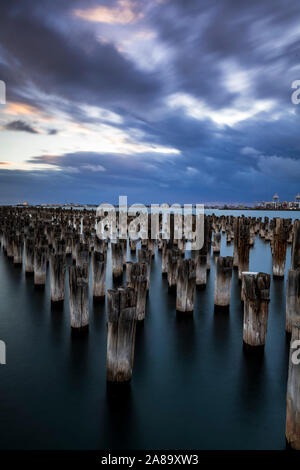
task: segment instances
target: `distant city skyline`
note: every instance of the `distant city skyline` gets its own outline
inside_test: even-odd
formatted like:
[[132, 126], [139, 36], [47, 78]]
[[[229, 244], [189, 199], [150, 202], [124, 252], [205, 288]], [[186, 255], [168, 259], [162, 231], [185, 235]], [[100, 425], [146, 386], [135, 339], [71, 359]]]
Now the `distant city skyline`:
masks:
[[25, 1], [11, 0], [0, 5], [0, 80], [6, 84], [6, 104], [0, 104], [0, 204], [14, 204], [23, 200], [34, 204], [75, 202], [97, 204], [103, 201], [117, 203], [119, 194], [127, 194], [129, 202], [160, 203], [253, 204], [257, 201], [269, 201], [276, 190], [285, 201], [292, 201], [299, 190], [300, 172], [300, 106], [292, 102], [292, 84], [300, 78], [298, 46], [300, 38], [300, 4], [292, 0], [255, 0], [249, 2], [198, 0], [99, 0]]

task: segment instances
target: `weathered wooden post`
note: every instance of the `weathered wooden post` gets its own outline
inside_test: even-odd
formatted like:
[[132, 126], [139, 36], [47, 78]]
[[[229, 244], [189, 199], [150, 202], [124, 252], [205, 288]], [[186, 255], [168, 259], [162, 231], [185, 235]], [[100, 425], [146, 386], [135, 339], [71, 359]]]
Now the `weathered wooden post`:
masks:
[[198, 250], [198, 251], [195, 255], [196, 279], [196, 285], [200, 287], [205, 287], [207, 282], [207, 253], [201, 253], [201, 250]]
[[78, 246], [79, 248], [80, 239], [80, 235], [78, 233], [74, 233], [73, 235], [72, 242], [72, 257], [73, 261], [76, 261], [77, 252]]
[[148, 267], [146, 263], [137, 263], [127, 262], [126, 267], [126, 280], [127, 286], [135, 289], [137, 295], [136, 304], [136, 320], [140, 321], [144, 320], [145, 316], [146, 304], [147, 295], [148, 277]]
[[249, 219], [242, 217], [244, 218], [240, 218], [238, 226], [238, 277], [241, 281], [242, 276], [242, 272], [249, 271], [249, 263], [250, 241], [250, 230]]
[[34, 252], [34, 284], [37, 285], [45, 285], [46, 279], [47, 257], [47, 249], [44, 247], [35, 247]]
[[194, 308], [194, 298], [196, 279], [195, 262], [191, 259], [180, 259], [178, 262], [177, 287], [176, 292], [176, 310], [179, 312], [193, 312]]
[[138, 250], [138, 262], [141, 263], [145, 263], [147, 266], [147, 290], [151, 289], [150, 288], [150, 280], [151, 270], [152, 254], [149, 250], [145, 249], [140, 249], [142, 250]]
[[300, 307], [299, 309], [300, 293], [298, 289], [298, 308], [292, 318], [292, 333], [290, 347], [289, 367], [287, 389], [287, 400], [286, 423], [286, 439], [288, 444], [295, 450], [300, 450]]
[[88, 327], [89, 323], [89, 298], [88, 275], [89, 270], [87, 264], [81, 266], [69, 266], [69, 302], [71, 325], [72, 328], [77, 329]]
[[66, 251], [66, 255], [71, 255], [72, 253], [72, 236], [73, 236], [72, 232], [66, 232], [65, 235]]
[[173, 248], [168, 250], [168, 271], [167, 275], [168, 281], [168, 286], [169, 290], [175, 289], [176, 287], [177, 279], [177, 275], [178, 261], [179, 261], [181, 257], [181, 253], [178, 249], [178, 248], [173, 247]]
[[300, 220], [295, 220], [293, 228], [293, 237], [291, 253], [291, 265], [290, 269], [288, 273], [286, 293], [286, 332], [291, 334], [292, 326], [292, 318], [295, 313], [300, 316], [300, 311], [298, 310], [300, 307], [300, 298], [299, 300], [300, 292]]
[[136, 248], [139, 240], [137, 239], [135, 240], [130, 238], [129, 242], [130, 250], [131, 253], [136, 253]]
[[22, 265], [23, 257], [23, 250], [24, 240], [23, 235], [15, 235], [15, 236], [13, 239], [13, 253], [14, 259], [13, 261], [14, 265]]
[[234, 242], [233, 253], [233, 268], [238, 268], [239, 262], [238, 253], [239, 233], [239, 225], [240, 217], [235, 217], [233, 223], [233, 233], [234, 237], [233, 238]]
[[104, 298], [106, 290], [106, 252], [102, 253], [94, 251], [92, 255], [92, 261], [93, 283], [93, 298]]
[[6, 236], [6, 252], [8, 259], [13, 258], [14, 255], [13, 250], [13, 235], [11, 233], [7, 233]]
[[266, 339], [268, 319], [270, 283], [270, 275], [265, 273], [253, 273], [249, 274], [244, 273], [244, 310], [243, 337], [244, 345], [248, 347], [264, 347]]
[[273, 231], [273, 238], [271, 246], [272, 248], [272, 253], [273, 275], [275, 277], [284, 277], [286, 257], [287, 242], [289, 234], [289, 221], [284, 219], [276, 218], [274, 222]]
[[25, 263], [25, 273], [28, 274], [32, 274], [34, 271], [34, 239], [32, 238], [26, 238], [25, 243], [25, 255], [24, 259]]
[[119, 383], [131, 381], [134, 361], [134, 352], [136, 328], [136, 293], [134, 289], [128, 287], [126, 288], [120, 288], [116, 290], [108, 290], [107, 321], [107, 381]]
[[56, 239], [55, 238], [53, 247], [54, 249], [54, 253], [58, 254], [62, 254], [62, 255], [66, 254], [66, 244], [65, 240], [61, 239]]
[[196, 285], [201, 287], [205, 287], [207, 282], [207, 271], [209, 270], [210, 264], [208, 267], [208, 261], [210, 262], [211, 233], [211, 222], [206, 215], [204, 219], [203, 236], [203, 245], [200, 250], [195, 250], [195, 255], [196, 279]]
[[112, 261], [112, 269], [113, 277], [114, 279], [118, 279], [122, 277], [123, 273], [123, 265], [124, 255], [123, 251], [124, 245], [121, 243], [113, 243], [112, 241], [111, 245]]
[[76, 266], [84, 266], [86, 263], [88, 266], [89, 262], [89, 249], [87, 244], [81, 243], [78, 246], [77, 244], [76, 257]]
[[213, 253], [216, 254], [220, 253], [221, 236], [221, 232], [214, 232], [213, 250]]
[[50, 273], [50, 282], [51, 298], [51, 302], [62, 302], [64, 299], [65, 276], [66, 264], [66, 258], [65, 254], [51, 254]]
[[168, 249], [171, 244], [167, 242], [167, 241], [163, 239], [161, 243], [162, 243], [162, 275], [163, 277], [167, 276], [168, 268]]
[[126, 266], [127, 258], [127, 239], [123, 240], [124, 239], [121, 239], [117, 242], [123, 245], [123, 267]]
[[231, 291], [231, 284], [233, 264], [233, 257], [227, 256], [229, 257], [217, 257], [215, 265], [215, 278], [214, 299], [214, 303], [216, 309], [221, 308], [228, 309], [230, 305]]
[[300, 269], [294, 270], [290, 269], [288, 273], [287, 285], [286, 294], [286, 332], [291, 334], [292, 330], [292, 321], [295, 314], [300, 316]]

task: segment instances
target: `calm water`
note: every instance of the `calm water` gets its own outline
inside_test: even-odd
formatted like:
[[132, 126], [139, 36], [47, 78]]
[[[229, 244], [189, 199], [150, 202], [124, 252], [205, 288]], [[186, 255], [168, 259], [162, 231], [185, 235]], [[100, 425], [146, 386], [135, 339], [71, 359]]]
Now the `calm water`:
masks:
[[[272, 280], [270, 312], [267, 340], [264, 355], [257, 357], [243, 351], [242, 340], [242, 313], [239, 284], [235, 270], [232, 285], [232, 300], [229, 314], [214, 314], [213, 303], [214, 257], [206, 289], [197, 291], [194, 314], [185, 318], [176, 316], [174, 294], [169, 294], [166, 280], [161, 278], [161, 256], [157, 253], [152, 267], [150, 292], [145, 322], [137, 330], [134, 372], [131, 386], [111, 391], [106, 385], [106, 331], [105, 306], [90, 299], [90, 326], [88, 334], [78, 337], [71, 335], [67, 296], [63, 310], [51, 310], [49, 295], [49, 278], [44, 291], [34, 289], [33, 278], [26, 278], [22, 268], [14, 267], [1, 250], [0, 255], [0, 338], [7, 344], [7, 366], [0, 366], [0, 447], [12, 449], [265, 449], [285, 449], [285, 403], [288, 357], [288, 342], [285, 335], [285, 280]], [[271, 260], [270, 245], [257, 238], [250, 255], [250, 269], [271, 273]], [[221, 255], [231, 255], [233, 248], [227, 245], [222, 237]], [[280, 213], [279, 216], [298, 217], [298, 212]], [[290, 246], [287, 255], [286, 271], [290, 262]], [[107, 287], [112, 285], [108, 274]], [[267, 215], [259, 210], [258, 216]], [[250, 216], [258, 215], [251, 210]]]

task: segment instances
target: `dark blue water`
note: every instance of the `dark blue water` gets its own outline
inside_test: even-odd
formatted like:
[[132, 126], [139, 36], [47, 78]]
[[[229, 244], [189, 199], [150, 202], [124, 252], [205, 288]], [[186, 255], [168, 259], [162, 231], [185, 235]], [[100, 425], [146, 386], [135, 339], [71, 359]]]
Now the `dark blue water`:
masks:
[[[79, 337], [71, 335], [67, 296], [62, 310], [51, 311], [49, 295], [49, 277], [45, 290], [35, 290], [32, 278], [26, 278], [22, 268], [14, 267], [1, 250], [0, 257], [0, 338], [7, 344], [7, 365], [0, 367], [0, 448], [7, 449], [285, 449], [285, 407], [288, 355], [288, 343], [285, 333], [285, 280], [272, 280], [268, 333], [264, 355], [258, 356], [244, 352], [242, 341], [243, 312], [240, 301], [240, 288], [235, 271], [232, 284], [232, 300], [229, 314], [213, 312], [214, 257], [206, 289], [197, 291], [194, 315], [185, 317], [175, 315], [175, 295], [168, 293], [167, 281], [161, 278], [161, 256], [157, 253], [152, 267], [150, 292], [145, 322], [137, 330], [133, 379], [129, 387], [112, 389], [106, 387], [106, 330], [105, 305], [90, 301], [90, 328], [86, 335]], [[270, 245], [257, 238], [250, 254], [250, 269], [271, 273], [271, 258]], [[222, 239], [221, 255], [232, 255], [232, 246], [228, 246]], [[108, 264], [107, 288], [111, 286], [110, 269]], [[290, 247], [287, 254], [287, 270], [290, 262]]]

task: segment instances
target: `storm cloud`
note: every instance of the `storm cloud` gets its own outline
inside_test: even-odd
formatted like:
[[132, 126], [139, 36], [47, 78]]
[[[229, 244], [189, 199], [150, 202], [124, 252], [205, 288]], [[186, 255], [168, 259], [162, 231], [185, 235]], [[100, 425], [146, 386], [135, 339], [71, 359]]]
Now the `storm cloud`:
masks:
[[1, 149], [0, 158], [5, 164], [0, 167], [0, 202], [28, 199], [34, 202], [63, 202], [71, 199], [83, 202], [100, 202], [98, 198], [113, 199], [122, 192], [142, 202], [158, 202], [163, 199], [172, 202], [251, 202], [270, 199], [276, 190], [283, 199], [292, 199], [299, 190], [300, 158], [299, 107], [291, 103], [291, 83], [300, 78], [299, 52], [300, 38], [300, 5], [294, 1], [269, 0], [246, 2], [235, 0], [174, 0], [138, 1], [54, 0], [21, 2], [12, 0], [0, 5], [0, 79], [6, 82], [8, 104], [0, 109], [1, 137], [4, 143]]

